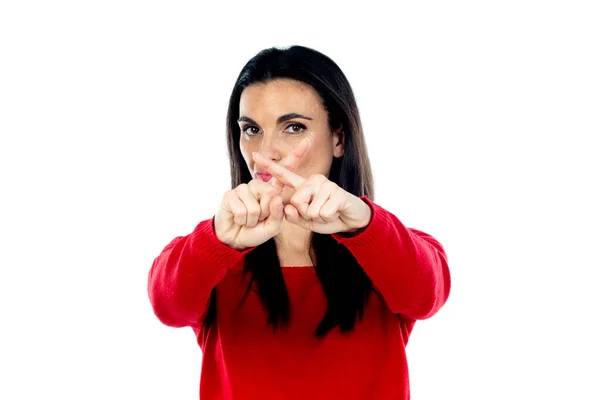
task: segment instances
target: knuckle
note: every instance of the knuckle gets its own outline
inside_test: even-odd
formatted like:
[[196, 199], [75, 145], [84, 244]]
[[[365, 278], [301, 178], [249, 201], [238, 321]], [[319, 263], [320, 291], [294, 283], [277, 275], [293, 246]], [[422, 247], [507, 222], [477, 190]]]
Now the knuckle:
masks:
[[256, 206], [250, 206], [252, 207], [248, 207], [248, 214], [252, 216], [256, 216], [260, 214], [261, 210], [260, 207]]
[[235, 210], [234, 209], [233, 214], [236, 218], [244, 218], [246, 216], [246, 212], [243, 210]]
[[290, 203], [295, 206], [299, 206], [301, 202], [297, 194], [295, 194], [290, 197]]
[[234, 196], [235, 190], [233, 189], [229, 190], [228, 190], [222, 195], [223, 200], [226, 200], [232, 197], [233, 194]]
[[260, 190], [265, 182], [258, 178], [256, 178], [254, 179], [248, 183], [247, 187], [253, 191], [260, 191]]
[[321, 212], [319, 216], [325, 220], [330, 221], [333, 219], [333, 214], [330, 212]]
[[266, 182], [261, 181], [256, 183], [256, 190], [262, 195], [266, 195], [271, 193], [274, 188], [274, 186]]
[[269, 196], [273, 196], [277, 194], [277, 188], [272, 185], [268, 184], [268, 186], [265, 190], [265, 194]]

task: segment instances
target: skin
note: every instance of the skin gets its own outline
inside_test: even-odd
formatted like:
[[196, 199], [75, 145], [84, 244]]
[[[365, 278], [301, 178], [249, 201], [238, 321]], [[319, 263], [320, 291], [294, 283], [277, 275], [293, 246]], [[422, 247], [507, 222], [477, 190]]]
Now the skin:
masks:
[[289, 79], [278, 79], [265, 83], [252, 84], [243, 91], [240, 100], [240, 149], [249, 170], [255, 179], [257, 171], [265, 171], [274, 176], [270, 183], [276, 186], [281, 195], [285, 216], [280, 233], [275, 237], [282, 264], [296, 260], [307, 262], [308, 250], [312, 232], [328, 233], [356, 231], [370, 222], [371, 210], [363, 201], [342, 189], [328, 179], [333, 157], [342, 157], [344, 150], [342, 130], [330, 131], [327, 114], [319, 96], [309, 85]]
[[[250, 171], [254, 173], [259, 169], [252, 158], [252, 153], [257, 152], [263, 156], [279, 164], [290, 168], [294, 161], [292, 152], [305, 137], [311, 142], [310, 148], [295, 169], [296, 174], [307, 178], [311, 175], [319, 173], [328, 177], [333, 157], [341, 157], [343, 153], [343, 138], [340, 131], [330, 132], [327, 114], [317, 93], [308, 85], [289, 79], [277, 79], [264, 84], [260, 83], [249, 86], [243, 91], [240, 100], [240, 119], [251, 118], [256, 124], [245, 121], [238, 122], [241, 130], [240, 149]], [[293, 191], [288, 187], [282, 191], [283, 204], [288, 204]], [[294, 113], [310, 119], [299, 117], [289, 119], [278, 124], [276, 119]]]

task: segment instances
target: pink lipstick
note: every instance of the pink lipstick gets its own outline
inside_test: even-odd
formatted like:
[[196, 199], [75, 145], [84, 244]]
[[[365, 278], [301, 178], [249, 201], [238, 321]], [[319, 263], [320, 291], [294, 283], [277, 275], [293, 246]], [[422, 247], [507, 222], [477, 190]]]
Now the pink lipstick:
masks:
[[272, 175], [267, 173], [261, 172], [260, 172], [256, 174], [256, 177], [266, 182], [270, 181], [272, 179]]

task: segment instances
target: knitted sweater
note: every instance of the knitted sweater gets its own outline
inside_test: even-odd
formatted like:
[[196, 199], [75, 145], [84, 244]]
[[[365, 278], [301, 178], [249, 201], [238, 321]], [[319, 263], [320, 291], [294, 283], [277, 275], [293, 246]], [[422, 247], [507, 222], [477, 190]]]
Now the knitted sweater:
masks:
[[[355, 236], [332, 234], [335, 239], [350, 251], [372, 281], [375, 291], [370, 297], [363, 315], [350, 333], [341, 333], [336, 327], [323, 338], [317, 338], [314, 333], [328, 306], [322, 287], [313, 267], [281, 266], [290, 301], [290, 320], [287, 326], [275, 330], [269, 325], [257, 293], [252, 290], [241, 303], [248, 286], [248, 276], [242, 273], [245, 256], [252, 248], [241, 251], [230, 248], [219, 241], [214, 232], [213, 218], [200, 222], [189, 235], [174, 238], [155, 259], [149, 273], [148, 290], [153, 309], [160, 322], [173, 327], [192, 327], [203, 354], [200, 383], [200, 400], [293, 399], [410, 399], [410, 391], [405, 348], [415, 322], [433, 316], [448, 299], [450, 288], [450, 278], [445, 251], [439, 242], [426, 233], [404, 226], [394, 215], [363, 196], [362, 200], [372, 208], [371, 222]], [[217, 287], [217, 321], [205, 336], [201, 320], [208, 307], [210, 291]]]

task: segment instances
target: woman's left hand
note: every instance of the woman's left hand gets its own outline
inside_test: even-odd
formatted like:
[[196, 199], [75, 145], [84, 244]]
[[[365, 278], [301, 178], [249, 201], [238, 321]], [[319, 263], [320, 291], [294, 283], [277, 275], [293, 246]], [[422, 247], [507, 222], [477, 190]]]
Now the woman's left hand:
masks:
[[314, 232], [326, 234], [356, 231], [367, 226], [371, 218], [371, 209], [365, 202], [358, 197], [344, 190], [321, 174], [316, 174], [306, 178], [300, 176], [286, 168], [262, 156], [258, 153], [253, 154], [254, 161], [267, 171], [281, 183], [292, 188], [296, 191], [290, 198], [290, 204], [285, 206], [284, 211], [286, 220]]

